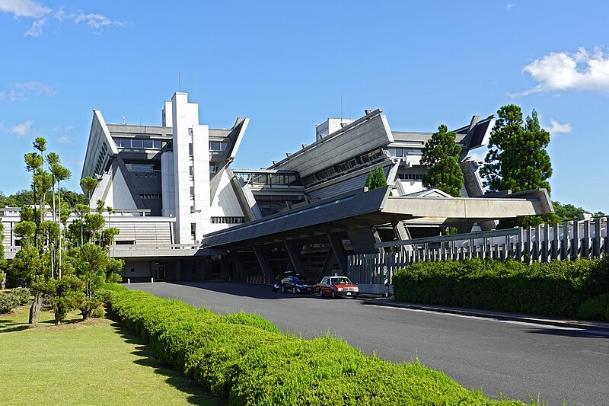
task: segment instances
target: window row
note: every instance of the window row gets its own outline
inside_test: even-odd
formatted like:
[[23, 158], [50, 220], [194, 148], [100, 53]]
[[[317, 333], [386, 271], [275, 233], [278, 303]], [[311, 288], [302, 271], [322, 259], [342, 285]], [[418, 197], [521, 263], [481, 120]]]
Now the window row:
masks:
[[388, 151], [391, 157], [406, 157], [409, 155], [421, 155], [422, 151], [419, 149], [413, 148], [409, 148], [398, 147], [394, 148], [388, 148]]
[[266, 173], [244, 172], [235, 172], [235, 175], [246, 183], [253, 185], [270, 186], [300, 186], [299, 177], [295, 174], [287, 173]]
[[161, 199], [162, 195], [159, 193], [150, 193], [146, 194], [139, 194], [140, 199], [147, 200], [156, 200]]
[[303, 183], [307, 186], [333, 178], [343, 173], [349, 172], [356, 169], [364, 166], [367, 164], [372, 163], [384, 159], [385, 156], [382, 149], [376, 149], [371, 151], [338, 163], [334, 165], [319, 171], [304, 178], [303, 179]]
[[399, 173], [398, 176], [399, 179], [404, 180], [422, 180], [424, 176], [423, 174], [405, 173]]
[[211, 223], [216, 224], [240, 224], [245, 222], [245, 218], [244, 217], [234, 216], [212, 216], [211, 219]]
[[126, 138], [114, 138], [115, 143], [119, 148], [134, 149], [155, 149], [159, 150], [164, 147], [167, 143], [167, 141], [148, 139]]

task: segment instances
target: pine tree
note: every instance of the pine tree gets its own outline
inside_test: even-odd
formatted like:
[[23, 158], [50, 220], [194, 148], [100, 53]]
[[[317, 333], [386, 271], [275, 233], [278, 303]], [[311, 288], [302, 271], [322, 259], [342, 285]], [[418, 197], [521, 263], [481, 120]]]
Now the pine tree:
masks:
[[546, 149], [550, 141], [550, 134], [541, 127], [537, 114], [535, 111], [523, 121], [523, 115], [520, 107], [512, 104], [501, 107], [498, 111], [498, 119], [490, 137], [489, 146], [489, 151], [485, 159], [485, 163], [480, 172], [485, 179], [485, 184], [490, 191], [511, 190], [515, 192], [533, 189], [544, 188], [550, 191], [550, 185], [548, 180], [552, 174], [551, 161]]
[[387, 180], [383, 168], [379, 166], [369, 173], [367, 177], [365, 186], [370, 190], [378, 188], [387, 187]]
[[461, 148], [456, 142], [456, 133], [449, 132], [446, 125], [440, 125], [437, 132], [426, 142], [421, 161], [422, 164], [430, 167], [423, 179], [423, 185], [427, 188], [436, 188], [444, 192], [456, 197], [460, 196], [460, 191], [463, 186], [464, 182], [463, 174], [459, 165], [459, 156], [461, 152]]

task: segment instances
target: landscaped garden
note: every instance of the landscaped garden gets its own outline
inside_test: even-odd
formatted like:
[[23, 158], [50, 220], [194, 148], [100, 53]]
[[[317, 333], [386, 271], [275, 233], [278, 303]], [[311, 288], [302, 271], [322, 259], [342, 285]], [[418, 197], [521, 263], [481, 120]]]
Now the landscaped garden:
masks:
[[202, 388], [154, 358], [151, 350], [140, 340], [114, 322], [106, 319], [90, 319], [83, 322], [77, 313], [69, 313], [63, 325], [54, 325], [54, 314], [46, 311], [40, 312], [40, 323], [33, 328], [28, 325], [28, 309], [20, 306], [13, 313], [0, 315], [0, 382], [2, 394], [2, 404], [11, 405], [51, 404], [56, 405], [72, 404], [153, 405], [208, 404], [223, 404], [218, 399], [207, 394]]

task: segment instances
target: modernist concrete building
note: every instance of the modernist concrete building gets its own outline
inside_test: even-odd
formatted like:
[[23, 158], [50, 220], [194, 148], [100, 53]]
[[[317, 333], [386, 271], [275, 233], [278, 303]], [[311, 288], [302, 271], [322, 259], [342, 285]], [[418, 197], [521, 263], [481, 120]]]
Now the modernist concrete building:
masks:
[[[378, 252], [378, 242], [435, 235], [446, 225], [455, 225], [465, 232], [477, 227], [489, 230], [497, 219], [545, 213], [553, 209], [545, 191], [485, 196], [475, 163], [469, 157], [470, 151], [486, 144], [494, 123], [493, 116], [482, 119], [474, 115], [469, 124], [455, 130], [462, 149], [461, 164], [466, 182], [459, 199], [437, 190], [426, 190], [421, 181], [427, 169], [420, 163], [424, 145], [432, 133], [393, 131], [383, 110], [370, 110], [357, 120], [329, 119], [316, 126], [314, 141], [264, 169], [237, 169], [232, 166], [249, 122], [248, 118], [237, 118], [231, 128], [214, 129], [200, 123], [198, 104], [189, 101], [186, 93], [177, 92], [162, 107], [161, 126], [108, 124], [99, 110], [94, 112], [82, 174], [100, 179], [92, 198], [93, 204], [100, 200], [117, 211], [108, 217], [108, 225], [121, 229], [111, 253], [126, 260], [125, 279], [166, 279], [219, 278], [269, 280], [282, 271], [292, 269], [314, 278], [329, 272], [347, 272], [347, 254]], [[380, 165], [388, 180], [388, 188], [365, 192], [364, 185], [369, 172]], [[9, 232], [5, 242], [8, 247], [16, 245], [10, 230], [13, 222], [5, 215], [3, 219]]]

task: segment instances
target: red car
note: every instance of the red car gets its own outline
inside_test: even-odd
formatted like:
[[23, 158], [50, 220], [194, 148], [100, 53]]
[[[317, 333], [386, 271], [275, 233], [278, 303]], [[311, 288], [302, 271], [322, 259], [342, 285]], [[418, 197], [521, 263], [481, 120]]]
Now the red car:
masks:
[[356, 298], [359, 293], [359, 289], [357, 285], [349, 280], [349, 278], [345, 276], [325, 276], [316, 286], [316, 292], [318, 296], [323, 297], [325, 296], [333, 298], [342, 297], [349, 297]]

